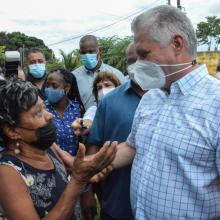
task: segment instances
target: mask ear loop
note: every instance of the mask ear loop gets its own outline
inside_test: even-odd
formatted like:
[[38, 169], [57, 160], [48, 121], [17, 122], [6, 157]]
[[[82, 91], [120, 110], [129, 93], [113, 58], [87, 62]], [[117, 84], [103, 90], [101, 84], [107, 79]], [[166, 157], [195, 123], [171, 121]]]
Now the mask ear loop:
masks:
[[170, 74], [166, 75], [164, 75], [165, 78], [173, 75], [179, 73], [192, 67], [194, 65], [190, 65], [190, 66], [185, 67], [187, 68], [182, 69]]

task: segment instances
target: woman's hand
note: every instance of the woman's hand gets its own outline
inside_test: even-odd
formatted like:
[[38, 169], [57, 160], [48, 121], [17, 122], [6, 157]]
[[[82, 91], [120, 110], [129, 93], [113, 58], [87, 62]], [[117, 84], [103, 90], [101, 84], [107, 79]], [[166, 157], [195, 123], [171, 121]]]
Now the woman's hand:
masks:
[[78, 182], [81, 186], [87, 184], [90, 180], [90, 178], [92, 182], [97, 182], [105, 177], [113, 168], [111, 164], [113, 161], [115, 157], [116, 153], [116, 148], [117, 142], [113, 142], [107, 141], [103, 146], [96, 154], [85, 157], [85, 146], [82, 144], [79, 145], [79, 148], [77, 154], [73, 163], [72, 172], [73, 177], [77, 183]]

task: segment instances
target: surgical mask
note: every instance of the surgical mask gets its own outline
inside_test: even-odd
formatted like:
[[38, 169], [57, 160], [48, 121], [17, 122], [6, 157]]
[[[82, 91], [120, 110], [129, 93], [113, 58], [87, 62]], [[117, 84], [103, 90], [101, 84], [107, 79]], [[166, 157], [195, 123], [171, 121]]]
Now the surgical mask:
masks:
[[42, 127], [35, 129], [26, 128], [22, 127], [18, 127], [20, 128], [32, 131], [36, 131], [37, 136], [37, 140], [33, 142], [30, 142], [30, 144], [41, 150], [46, 150], [55, 142], [56, 138], [56, 127], [52, 121], [52, 120], [47, 123], [47, 124]]
[[104, 88], [100, 90], [99, 89], [98, 96], [98, 100], [100, 101], [104, 96], [116, 88]]
[[[156, 64], [149, 61], [143, 60], [138, 60], [138, 61], [130, 66], [129, 65], [128, 71], [130, 78], [134, 81], [140, 86], [143, 91], [146, 91], [155, 88], [164, 88], [165, 86], [166, 81], [166, 77], [179, 73], [192, 67], [196, 62], [195, 60], [191, 62], [178, 64]], [[172, 73], [170, 73], [166, 75], [162, 69], [161, 67], [171, 67], [182, 66], [184, 65], [188, 65], [188, 66], [181, 69]]]
[[45, 95], [48, 101], [52, 104], [54, 104], [58, 102], [65, 96], [65, 92], [64, 89], [60, 89], [46, 88], [45, 91]]
[[46, 69], [45, 64], [30, 64], [29, 67], [29, 73], [35, 78], [41, 78], [45, 75], [46, 71]]
[[81, 55], [81, 61], [82, 61], [84, 66], [88, 69], [94, 69], [97, 65], [98, 63], [97, 54], [87, 54], [89, 53]]

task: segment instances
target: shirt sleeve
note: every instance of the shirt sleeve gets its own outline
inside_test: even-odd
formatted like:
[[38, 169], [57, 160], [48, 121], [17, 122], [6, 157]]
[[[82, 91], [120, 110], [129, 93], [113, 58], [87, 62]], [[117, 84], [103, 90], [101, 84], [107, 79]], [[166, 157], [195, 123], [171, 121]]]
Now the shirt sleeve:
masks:
[[89, 145], [95, 145], [99, 146], [102, 145], [104, 138], [105, 119], [105, 103], [102, 101], [101, 101], [97, 109], [93, 122], [89, 135], [87, 141]]
[[135, 141], [135, 137], [137, 132], [138, 126], [140, 123], [141, 118], [140, 118], [142, 106], [142, 102], [140, 102], [135, 112], [135, 113], [132, 125], [131, 131], [126, 141], [129, 145], [135, 148], [136, 148]]
[[92, 106], [88, 108], [84, 115], [83, 119], [91, 119], [89, 120], [93, 121], [96, 113], [97, 107], [98, 106]]

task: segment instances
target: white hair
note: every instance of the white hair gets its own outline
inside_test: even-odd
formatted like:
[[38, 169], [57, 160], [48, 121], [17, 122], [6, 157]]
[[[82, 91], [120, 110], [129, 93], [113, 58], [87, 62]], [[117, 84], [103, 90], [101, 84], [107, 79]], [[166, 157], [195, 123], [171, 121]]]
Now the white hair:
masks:
[[174, 7], [166, 5], [162, 5], [151, 9], [143, 13], [135, 18], [132, 23], [131, 27], [133, 32], [136, 33], [140, 31], [145, 31], [148, 36], [150, 40], [158, 42], [162, 46], [167, 46], [175, 35], [180, 35], [183, 37], [186, 47], [188, 53], [194, 57], [196, 56], [197, 46], [197, 42], [196, 35], [191, 22], [187, 16], [182, 12], [178, 9]]

